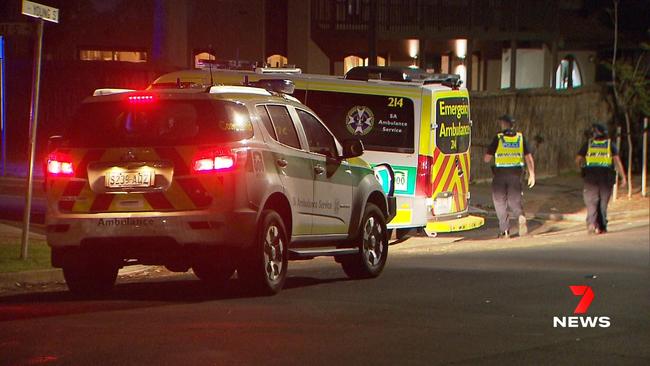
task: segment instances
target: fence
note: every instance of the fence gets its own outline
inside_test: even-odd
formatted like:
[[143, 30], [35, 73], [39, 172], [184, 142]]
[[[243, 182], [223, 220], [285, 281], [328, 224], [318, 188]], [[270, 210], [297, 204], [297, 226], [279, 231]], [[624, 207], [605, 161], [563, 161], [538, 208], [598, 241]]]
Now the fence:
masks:
[[594, 85], [577, 89], [558, 91], [550, 89], [539, 89], [491, 92], [472, 92], [470, 99], [473, 124], [473, 132], [471, 176], [474, 182], [492, 177], [489, 165], [482, 162], [482, 158], [490, 142], [498, 131], [497, 117], [507, 113], [517, 119], [517, 129], [523, 132], [534, 154], [537, 176], [555, 175], [573, 169], [575, 156], [581, 144], [585, 142], [585, 130], [596, 121], [607, 123], [612, 120], [612, 111], [602, 86]]

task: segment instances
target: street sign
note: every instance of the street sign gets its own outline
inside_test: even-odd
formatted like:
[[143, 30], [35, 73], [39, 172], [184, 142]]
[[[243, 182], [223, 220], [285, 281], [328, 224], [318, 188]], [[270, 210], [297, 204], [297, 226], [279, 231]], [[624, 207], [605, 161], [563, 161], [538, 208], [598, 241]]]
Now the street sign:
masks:
[[25, 0], [23, 0], [22, 5], [22, 14], [52, 22], [57, 23], [59, 22], [59, 9], [52, 7]]

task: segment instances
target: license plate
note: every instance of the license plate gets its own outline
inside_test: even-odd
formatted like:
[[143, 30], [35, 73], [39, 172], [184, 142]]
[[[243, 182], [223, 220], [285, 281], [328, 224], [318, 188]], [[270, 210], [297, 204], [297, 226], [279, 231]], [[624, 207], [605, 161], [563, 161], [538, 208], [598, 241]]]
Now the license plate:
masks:
[[140, 188], [153, 186], [154, 182], [154, 172], [148, 168], [135, 171], [121, 171], [109, 172], [106, 176], [106, 187], [111, 188]]
[[451, 196], [449, 197], [440, 197], [435, 199], [434, 202], [434, 213], [437, 215], [446, 214], [451, 213], [452, 207], [453, 197]]

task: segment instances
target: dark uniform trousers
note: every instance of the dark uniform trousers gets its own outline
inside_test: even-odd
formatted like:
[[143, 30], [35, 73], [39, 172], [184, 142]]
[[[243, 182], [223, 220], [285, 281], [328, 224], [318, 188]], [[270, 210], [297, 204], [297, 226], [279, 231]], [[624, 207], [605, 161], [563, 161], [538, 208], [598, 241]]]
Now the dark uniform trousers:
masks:
[[[492, 183], [492, 195], [495, 208], [499, 222], [499, 227], [501, 232], [509, 231], [509, 222], [511, 217], [517, 218], [523, 214], [522, 197], [522, 188], [521, 175], [517, 174], [495, 174]], [[509, 217], [508, 206], [512, 212], [512, 216]]]
[[587, 209], [587, 226], [594, 228], [599, 228], [602, 230], [607, 230], [607, 207], [613, 191], [613, 186], [611, 182], [605, 179], [595, 179], [591, 180], [585, 180], [584, 183], [583, 195], [585, 204]]

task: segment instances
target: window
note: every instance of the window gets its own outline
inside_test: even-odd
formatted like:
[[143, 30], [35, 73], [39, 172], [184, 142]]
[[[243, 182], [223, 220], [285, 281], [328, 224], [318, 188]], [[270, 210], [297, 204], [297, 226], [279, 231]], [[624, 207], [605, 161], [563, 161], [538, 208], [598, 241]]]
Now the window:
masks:
[[216, 60], [216, 56], [214, 54], [207, 52], [199, 52], [201, 53], [195, 54], [194, 58], [195, 64], [195, 68], [202, 68], [204, 64], [203, 63], [204, 60], [208, 60], [212, 61]]
[[[127, 146], [163, 146], [209, 144], [242, 140], [254, 136], [248, 112], [245, 106], [233, 102], [197, 100], [155, 100], [149, 103], [130, 104], [125, 100], [121, 101], [84, 103], [73, 117], [66, 136], [72, 146], [83, 147], [87, 146], [98, 147]], [[87, 128], [90, 122], [93, 128]]]
[[268, 64], [272, 67], [282, 67], [285, 65], [287, 65], [288, 61], [287, 57], [278, 54], [274, 54], [274, 55], [268, 57], [267, 60], [267, 64]]
[[315, 153], [321, 154], [335, 159], [338, 156], [335, 142], [332, 136], [322, 124], [314, 116], [307, 112], [302, 110], [296, 110], [305, 132], [309, 146], [309, 151]]
[[85, 49], [79, 51], [79, 59], [85, 61], [108, 61], [129, 62], [138, 63], [147, 61], [147, 53], [143, 51], [110, 50], [95, 50]]
[[[386, 60], [384, 57], [378, 56], [377, 55], [376, 61], [376, 65], [379, 66], [386, 66]], [[364, 60], [364, 66], [368, 66], [369, 64], [369, 59], [366, 57]]]
[[563, 89], [579, 87], [582, 85], [581, 76], [578, 63], [573, 56], [570, 55], [561, 60], [556, 70], [556, 89]]
[[299, 149], [301, 148], [298, 136], [292, 120], [286, 107], [282, 106], [277, 106], [269, 105], [267, 108], [276, 131], [280, 143]]
[[351, 69], [358, 66], [364, 66], [364, 59], [361, 59], [363, 58], [356, 56], [352, 55], [344, 58], [344, 74], [348, 72]]
[[319, 115], [324, 123], [339, 141], [354, 138], [361, 140], [367, 150], [407, 153], [414, 153], [414, 110], [413, 103], [409, 98], [387, 95], [368, 95], [362, 94], [309, 90], [307, 94], [307, 105]]
[[469, 102], [467, 97], [446, 97], [437, 99], [436, 118], [437, 129], [435, 131], [436, 136], [435, 139], [436, 145], [441, 152], [445, 154], [453, 154], [466, 152], [469, 148], [471, 140], [471, 132]]
[[268, 133], [270, 134], [273, 139], [277, 141], [277, 135], [272, 124], [271, 120], [265, 107], [263, 106], [257, 106], [256, 108], [262, 122], [262, 124]]

